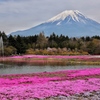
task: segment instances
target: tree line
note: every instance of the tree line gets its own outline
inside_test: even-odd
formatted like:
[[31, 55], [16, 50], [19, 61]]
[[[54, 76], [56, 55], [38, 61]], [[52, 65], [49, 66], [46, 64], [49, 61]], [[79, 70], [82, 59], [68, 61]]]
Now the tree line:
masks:
[[44, 33], [42, 31], [40, 34], [32, 36], [26, 36], [28, 37], [18, 35], [16, 36], [9, 35], [8, 37], [5, 33], [6, 32], [0, 32], [0, 36], [2, 36], [4, 45], [4, 55], [7, 56], [11, 55], [28, 54], [35, 54], [52, 55], [81, 55], [90, 54], [95, 55], [100, 54], [100, 36], [96, 36], [90, 37], [89, 36], [83, 37], [69, 37], [61, 34], [59, 37], [57, 34], [53, 33], [49, 36], [46, 37]]

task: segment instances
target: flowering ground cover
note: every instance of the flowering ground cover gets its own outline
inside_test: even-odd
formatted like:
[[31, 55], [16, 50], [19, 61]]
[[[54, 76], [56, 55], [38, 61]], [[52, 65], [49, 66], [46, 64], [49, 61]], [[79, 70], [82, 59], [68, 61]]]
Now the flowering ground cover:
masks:
[[[0, 78], [0, 100], [49, 100], [51, 97], [51, 100], [53, 100], [54, 97], [57, 100], [59, 100], [56, 98], [70, 97], [75, 95], [80, 96], [83, 94], [89, 93], [93, 93], [92, 94], [97, 91], [100, 91], [100, 68], [93, 68], [93, 69], [75, 70], [64, 71], [54, 72], [45, 72], [41, 73], [25, 74], [7, 75], [1, 75]], [[67, 100], [65, 99], [59, 99], [62, 100]], [[99, 99], [96, 100], [99, 100], [100, 98]], [[71, 100], [70, 98], [69, 100]]]
[[94, 56], [90, 55], [81, 55], [71, 56], [67, 56], [53, 55], [25, 55], [21, 56], [13, 56], [10, 58], [60, 58], [58, 59], [65, 58], [70, 58], [68, 59], [75, 58], [100, 58], [100, 56], [98, 55], [96, 56], [95, 54]]
[[93, 65], [100, 65], [100, 55], [92, 56], [94, 55], [81, 55], [77, 56], [79, 55], [75, 56], [67, 56], [53, 55], [24, 55], [22, 56], [16, 56], [6, 57], [2, 58], [1, 56], [0, 61], [0, 62], [7, 63], [15, 64], [16, 63], [22, 64], [22, 63], [26, 64], [37, 65], [70, 65], [74, 64], [72, 65], [78, 64], [91, 65], [95, 64]]

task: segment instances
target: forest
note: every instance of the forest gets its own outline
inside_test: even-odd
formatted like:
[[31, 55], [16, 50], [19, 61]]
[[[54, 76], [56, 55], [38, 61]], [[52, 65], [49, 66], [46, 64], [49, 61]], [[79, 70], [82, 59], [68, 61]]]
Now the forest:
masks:
[[[31, 36], [24, 37], [26, 36], [18, 36], [20, 35], [14, 36], [10, 35], [8, 36], [4, 33], [6, 32], [0, 32], [0, 38], [2, 35], [4, 47], [4, 56], [17, 55], [29, 54], [44, 55], [99, 55], [100, 53], [100, 36], [96, 36], [88, 37], [90, 36], [82, 37], [70, 37], [62, 35], [62, 34], [59, 36], [54, 33], [53, 33], [49, 36], [45, 36], [45, 34], [46, 33], [42, 32], [37, 35]], [[1, 52], [1, 47], [0, 50]], [[2, 55], [1, 53], [0, 55]]]

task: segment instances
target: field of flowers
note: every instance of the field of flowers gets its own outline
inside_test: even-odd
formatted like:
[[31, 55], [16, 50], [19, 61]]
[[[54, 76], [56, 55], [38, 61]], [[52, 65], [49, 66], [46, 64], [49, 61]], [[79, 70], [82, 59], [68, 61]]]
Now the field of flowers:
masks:
[[[1, 75], [0, 78], [0, 100], [54, 100], [54, 98], [56, 98], [55, 100], [74, 100], [72, 99], [58, 99], [61, 98], [67, 98], [73, 96], [81, 96], [87, 93], [90, 94], [90, 93], [92, 94], [97, 91], [100, 91], [100, 68], [93, 68], [93, 69], [75, 70], [64, 71], [54, 72], [45, 72], [41, 73], [25, 74], [7, 75]], [[98, 99], [95, 100], [100, 100], [100, 98]], [[87, 100], [91, 100], [93, 99], [89, 99]], [[80, 100], [82, 100], [81, 98]]]
[[75, 56], [67, 56], [53, 55], [24, 55], [20, 56], [16, 56], [6, 57], [2, 58], [1, 56], [0, 61], [0, 62], [7, 63], [11, 63], [11, 64], [15, 63], [13, 64], [17, 63], [21, 64], [22, 63], [26, 64], [39, 65], [70, 65], [74, 64], [72, 65], [78, 64], [91, 65], [95, 64], [93, 65], [100, 65], [100, 55], [95, 56], [91, 55], [81, 55], [77, 56], [79, 55]]

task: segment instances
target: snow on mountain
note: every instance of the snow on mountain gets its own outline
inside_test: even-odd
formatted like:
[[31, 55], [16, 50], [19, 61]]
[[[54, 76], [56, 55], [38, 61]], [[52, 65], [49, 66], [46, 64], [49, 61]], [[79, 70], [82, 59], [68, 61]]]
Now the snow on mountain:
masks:
[[47, 21], [48, 22], [52, 22], [56, 21], [65, 20], [68, 16], [72, 16], [70, 17], [75, 21], [79, 21], [80, 20], [78, 16], [80, 16], [85, 17], [77, 10], [67, 10], [63, 12], [52, 18]]
[[97, 22], [85, 16], [80, 12], [77, 10], [67, 10], [59, 14], [45, 22], [41, 24], [31, 28], [27, 30], [14, 32], [10, 34], [15, 35], [28, 36], [38, 34], [41, 32], [44, 32], [46, 36], [48, 36], [54, 32], [55, 33], [59, 35], [61, 34], [71, 36], [69, 37], [77, 36], [75, 37], [82, 36], [87, 36], [100, 35], [100, 23]]
[[[72, 20], [76, 22], [81, 22], [85, 24], [86, 24], [86, 21], [87, 23], [89, 19], [90, 21], [90, 19], [85, 16], [80, 12], [77, 10], [67, 10], [63, 12], [52, 18], [47, 21], [47, 23], [53, 22], [51, 23], [58, 22], [57, 25], [60, 25], [62, 21], [66, 20], [66, 23], [71, 21]], [[93, 20], [91, 20], [91, 21], [92, 21]]]

